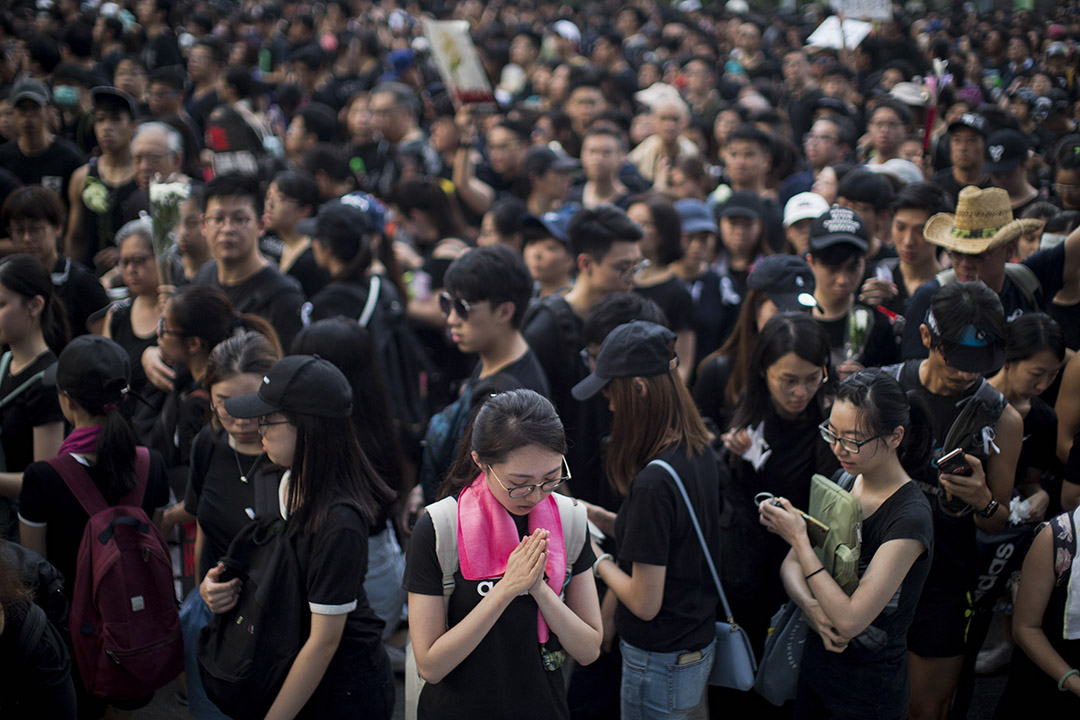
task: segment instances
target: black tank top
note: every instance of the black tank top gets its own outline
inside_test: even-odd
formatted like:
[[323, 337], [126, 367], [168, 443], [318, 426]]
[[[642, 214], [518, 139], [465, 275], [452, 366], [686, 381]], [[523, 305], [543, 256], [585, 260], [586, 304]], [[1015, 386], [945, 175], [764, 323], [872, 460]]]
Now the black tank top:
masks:
[[89, 268], [94, 268], [93, 258], [95, 254], [106, 247], [113, 245], [116, 232], [127, 222], [138, 217], [137, 212], [127, 200], [138, 190], [134, 177], [119, 187], [110, 186], [101, 176], [98, 162], [99, 158], [95, 157], [90, 159], [86, 184], [80, 198], [84, 209], [83, 222], [83, 236], [86, 242], [87, 253], [85, 257], [75, 259]]

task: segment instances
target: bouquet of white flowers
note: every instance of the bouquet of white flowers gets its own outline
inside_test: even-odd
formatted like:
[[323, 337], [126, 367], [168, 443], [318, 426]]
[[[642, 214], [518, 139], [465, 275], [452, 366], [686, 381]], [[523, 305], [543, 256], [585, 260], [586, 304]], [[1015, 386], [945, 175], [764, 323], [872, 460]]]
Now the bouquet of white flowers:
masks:
[[153, 230], [153, 245], [162, 283], [170, 284], [168, 258], [175, 244], [175, 229], [179, 222], [179, 205], [190, 195], [190, 184], [185, 180], [162, 181], [159, 175], [151, 181], [149, 189], [150, 213]]

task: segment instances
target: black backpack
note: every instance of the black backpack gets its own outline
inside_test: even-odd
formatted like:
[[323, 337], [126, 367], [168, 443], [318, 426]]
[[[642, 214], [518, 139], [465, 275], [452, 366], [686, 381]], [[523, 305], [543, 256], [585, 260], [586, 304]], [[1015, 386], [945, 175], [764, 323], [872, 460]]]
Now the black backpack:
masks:
[[232, 610], [214, 617], [201, 632], [195, 647], [200, 674], [207, 696], [223, 712], [237, 720], [265, 717], [284, 682], [295, 658], [310, 634], [310, 611], [298, 559], [288, 536], [285, 522], [279, 518], [263, 518], [250, 523], [238, 532], [229, 547], [228, 556], [222, 559], [229, 578], [238, 577], [243, 582], [239, 600]]
[[64, 593], [65, 579], [56, 568], [38, 553], [11, 541], [0, 540], [0, 555], [3, 555], [7, 565], [15, 570], [23, 584], [30, 589], [34, 603], [43, 610], [48, 621], [62, 636], [66, 636], [68, 629], [69, 603]]
[[[554, 294], [541, 298], [534, 298], [528, 306], [521, 323], [521, 328], [528, 328], [534, 319], [544, 312], [550, 313], [554, 318], [558, 339], [558, 346], [563, 356], [563, 367], [573, 368], [581, 365], [580, 351], [584, 347], [577, 320], [570, 305], [562, 295]], [[553, 386], [555, 381], [552, 375], [559, 375], [546, 366], [544, 370]]]

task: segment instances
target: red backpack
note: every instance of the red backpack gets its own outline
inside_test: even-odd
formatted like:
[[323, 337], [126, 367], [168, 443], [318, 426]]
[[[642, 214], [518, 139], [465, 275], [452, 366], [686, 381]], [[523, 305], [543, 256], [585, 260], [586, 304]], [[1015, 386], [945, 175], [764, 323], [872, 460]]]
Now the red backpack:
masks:
[[69, 624], [72, 645], [79, 672], [87, 691], [98, 697], [118, 700], [144, 697], [167, 684], [183, 671], [183, 650], [171, 560], [165, 542], [142, 508], [149, 471], [149, 450], [138, 447], [136, 465], [137, 486], [113, 506], [109, 506], [83, 465], [68, 453], [48, 460], [89, 516], [78, 553]]

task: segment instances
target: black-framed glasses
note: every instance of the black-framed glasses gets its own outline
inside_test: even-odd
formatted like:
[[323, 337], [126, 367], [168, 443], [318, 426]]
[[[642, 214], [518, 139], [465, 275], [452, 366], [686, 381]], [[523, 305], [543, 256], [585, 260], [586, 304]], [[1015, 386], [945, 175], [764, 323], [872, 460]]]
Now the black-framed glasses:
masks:
[[862, 447], [872, 442], [885, 436], [888, 433], [880, 433], [864, 440], [859, 441], [849, 438], [841, 437], [828, 428], [828, 421], [822, 423], [818, 426], [822, 439], [831, 447], [838, 443], [845, 452], [852, 454], [858, 454]]
[[572, 478], [565, 456], [562, 456], [562, 467], [565, 472], [564, 476], [558, 477], [538, 484], [518, 485], [508, 487], [501, 482], [491, 465], [488, 465], [488, 470], [502, 489], [507, 492], [509, 497], [513, 499], [520, 499], [531, 495], [534, 490], [538, 490], [542, 493], [551, 493], [566, 482]]
[[188, 337], [188, 335], [184, 333], [166, 329], [164, 322], [164, 316], [159, 318], [157, 329], [157, 335], [160, 336], [172, 335], [178, 337]]
[[448, 318], [453, 310], [463, 321], [467, 321], [473, 305], [463, 298], [455, 297], [448, 292], [444, 291], [439, 295], [438, 300], [440, 310], [444, 316]]
[[267, 421], [264, 415], [258, 418], [257, 425], [259, 432], [264, 432], [265, 428], [278, 425], [290, 424], [290, 421], [286, 420], [274, 421]]

